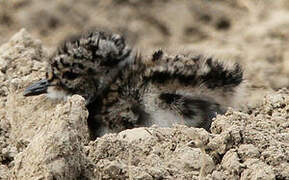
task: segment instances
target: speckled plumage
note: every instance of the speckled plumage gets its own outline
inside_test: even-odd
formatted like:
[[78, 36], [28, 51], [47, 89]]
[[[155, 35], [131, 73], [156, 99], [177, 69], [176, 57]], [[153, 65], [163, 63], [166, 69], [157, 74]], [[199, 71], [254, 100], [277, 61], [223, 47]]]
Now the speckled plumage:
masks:
[[[125, 129], [141, 126], [150, 126], [156, 123], [158, 126], [169, 127], [176, 123], [183, 124], [195, 127], [201, 127], [209, 130], [213, 118], [219, 113], [225, 113], [226, 107], [232, 105], [233, 99], [242, 83], [243, 79], [243, 73], [241, 67], [237, 64], [233, 64], [229, 65], [217, 60], [199, 55], [168, 55], [160, 50], [156, 51], [151, 57], [142, 57], [126, 45], [124, 38], [119, 35], [95, 31], [67, 40], [50, 59], [50, 64], [47, 74], [47, 87], [41, 89], [42, 93], [54, 94], [61, 93], [63, 98], [65, 95], [80, 94], [85, 98], [90, 115], [88, 121], [92, 137], [97, 137], [109, 132], [118, 132]], [[41, 93], [33, 93], [33, 88], [25, 91], [25, 95], [32, 95]]]

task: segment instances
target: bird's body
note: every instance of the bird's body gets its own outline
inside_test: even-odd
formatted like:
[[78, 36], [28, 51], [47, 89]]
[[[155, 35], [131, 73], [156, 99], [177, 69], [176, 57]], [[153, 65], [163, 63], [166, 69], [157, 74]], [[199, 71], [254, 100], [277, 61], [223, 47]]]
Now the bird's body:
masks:
[[[125, 129], [141, 126], [150, 126], [154, 124], [164, 127], [169, 127], [175, 124], [183, 124], [195, 127], [201, 127], [209, 130], [213, 118], [219, 113], [225, 113], [226, 107], [232, 105], [234, 96], [238, 93], [238, 89], [242, 83], [243, 77], [242, 70], [238, 64], [225, 65], [223, 62], [202, 56], [189, 55], [178, 55], [174, 56], [168, 55], [161, 51], [157, 51], [150, 57], [141, 57], [126, 45], [124, 40], [121, 36], [99, 32], [92, 32], [65, 42], [63, 46], [51, 57], [50, 65], [44, 87], [40, 87], [41, 93], [45, 92], [54, 97], [63, 97], [74, 94], [80, 94], [86, 99], [88, 108], [90, 115], [88, 121], [93, 137], [97, 137], [109, 132], [118, 132]], [[25, 91], [25, 95], [41, 94], [33, 85]]]

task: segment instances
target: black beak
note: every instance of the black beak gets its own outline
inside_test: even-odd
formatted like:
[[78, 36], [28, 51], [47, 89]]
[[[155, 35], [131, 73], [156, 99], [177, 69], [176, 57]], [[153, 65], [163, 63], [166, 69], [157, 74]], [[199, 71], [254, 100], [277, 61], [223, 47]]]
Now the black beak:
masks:
[[41, 80], [33, 84], [26, 88], [23, 94], [25, 96], [30, 96], [37, 95], [45, 93], [47, 93], [47, 89], [49, 85], [49, 84], [48, 80], [44, 79], [45, 80]]

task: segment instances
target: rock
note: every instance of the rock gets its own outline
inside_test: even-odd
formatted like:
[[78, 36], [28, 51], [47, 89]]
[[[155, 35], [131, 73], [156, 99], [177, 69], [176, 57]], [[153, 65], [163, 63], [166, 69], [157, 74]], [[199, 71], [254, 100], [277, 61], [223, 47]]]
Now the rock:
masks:
[[243, 172], [241, 175], [241, 180], [250, 179], [256, 180], [261, 179], [272, 180], [276, 178], [276, 177], [273, 171], [272, 167], [271, 167], [264, 163], [259, 161], [260, 160], [254, 159], [248, 159], [248, 160], [244, 162], [244, 166], [245, 164], [247, 167]]
[[251, 144], [241, 144], [238, 149], [238, 155], [240, 156], [243, 161], [249, 158], [258, 158], [260, 157], [260, 153], [258, 149], [258, 148]]
[[142, 141], [146, 139], [146, 140], [154, 137], [150, 134], [150, 132], [145, 129], [147, 128], [134, 128], [136, 129], [131, 129], [123, 131], [118, 134], [118, 138], [126, 141], [130, 143], [134, 142], [135, 141]]
[[224, 156], [221, 163], [221, 166], [229, 172], [234, 175], [236, 175], [240, 174], [242, 165], [241, 166], [240, 160], [237, 153], [233, 150], [231, 150], [227, 152]]
[[15, 165], [13, 169], [13, 173], [16, 179], [33, 179], [37, 178], [44, 179], [67, 179], [65, 178], [73, 179], [77, 177], [86, 177], [83, 173], [85, 170], [85, 166], [88, 162], [85, 157], [83, 151], [83, 146], [88, 140], [88, 132], [86, 118], [87, 120], [88, 113], [85, 107], [85, 102], [83, 98], [77, 95], [75, 95], [68, 99], [66, 103], [57, 105], [55, 112], [49, 119], [49, 123], [40, 130], [33, 138], [28, 146], [23, 152], [18, 154], [15, 159]]
[[1, 176], [0, 177], [3, 179], [9, 179], [9, 177], [11, 177], [9, 170], [9, 168], [8, 167], [4, 165], [0, 165], [0, 174]]

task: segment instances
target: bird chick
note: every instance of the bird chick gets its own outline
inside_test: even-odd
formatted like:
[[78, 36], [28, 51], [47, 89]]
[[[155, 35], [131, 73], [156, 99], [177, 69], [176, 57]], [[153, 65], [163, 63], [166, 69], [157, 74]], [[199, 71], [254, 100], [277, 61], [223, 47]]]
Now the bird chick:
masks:
[[[99, 120], [106, 123], [119, 124], [133, 124], [139, 126], [150, 126], [155, 124], [161, 127], [170, 127], [174, 124], [183, 124], [192, 127], [197, 127], [204, 128], [209, 131], [213, 119], [216, 115], [225, 113], [228, 106], [234, 106], [234, 99], [239, 93], [242, 86], [243, 78], [243, 72], [239, 64], [235, 63], [230, 64], [211, 58], [199, 55], [168, 55], [161, 51], [156, 51], [151, 57], [137, 58], [125, 68], [121, 70], [115, 81], [112, 85], [107, 97], [113, 99], [103, 104], [108, 104], [103, 111], [102, 116], [107, 118]], [[123, 111], [133, 112], [134, 118], [124, 116], [119, 121], [119, 114], [114, 113], [121, 107], [127, 107]]]
[[79, 94], [85, 98], [89, 112], [88, 124], [92, 138], [98, 137], [110, 132], [117, 132], [133, 127], [157, 125], [163, 127], [170, 127], [174, 124], [183, 124], [192, 127], [199, 127], [209, 130], [213, 119], [217, 114], [223, 114], [228, 106], [231, 106], [238, 91], [243, 81], [243, 72], [239, 64], [229, 65], [215, 59], [197, 55], [168, 55], [161, 51], [157, 51], [150, 57], [141, 57], [126, 45], [124, 38], [119, 35], [95, 31], [81, 35], [65, 41], [55, 54], [51, 56], [46, 78], [28, 87], [24, 92], [25, 96], [47, 93], [48, 97], [65, 99], [68, 95]]
[[133, 59], [131, 49], [126, 46], [123, 37], [116, 34], [110, 34], [103, 32], [90, 32], [83, 35], [79, 35], [70, 37], [65, 41], [62, 44], [49, 60], [49, 64], [46, 75], [46, 78], [28, 87], [24, 92], [24, 96], [38, 95], [39, 94], [47, 93], [47, 96], [53, 99], [64, 99], [73, 94], [79, 94], [85, 98], [87, 104], [94, 101], [94, 99], [109, 87], [110, 83], [112, 83], [117, 75], [119, 70], [128, 62]]

